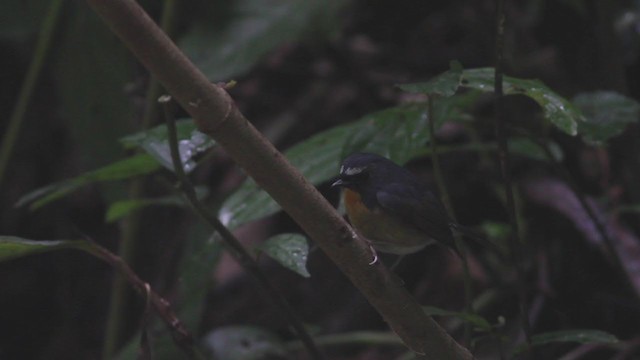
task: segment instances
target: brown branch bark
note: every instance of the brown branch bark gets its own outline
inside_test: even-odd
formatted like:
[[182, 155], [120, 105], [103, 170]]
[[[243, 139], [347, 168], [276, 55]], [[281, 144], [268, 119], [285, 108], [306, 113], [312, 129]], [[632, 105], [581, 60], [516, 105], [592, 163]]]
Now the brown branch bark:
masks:
[[318, 191], [244, 118], [224, 89], [212, 84], [180, 51], [133, 0], [86, 0], [127, 46], [195, 120], [200, 130], [215, 139], [254, 180], [274, 198], [340, 268], [378, 311], [409, 348], [429, 359], [472, 359], [471, 354], [457, 343], [432, 319], [424, 314], [420, 305], [381, 264], [369, 265], [371, 255], [368, 245], [358, 238], [343, 219]]

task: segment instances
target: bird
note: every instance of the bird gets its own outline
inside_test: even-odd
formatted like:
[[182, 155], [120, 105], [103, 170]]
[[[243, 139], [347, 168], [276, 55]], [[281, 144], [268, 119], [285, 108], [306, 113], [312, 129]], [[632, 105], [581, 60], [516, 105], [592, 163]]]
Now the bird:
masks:
[[[457, 255], [461, 256], [454, 240], [452, 229], [458, 230], [471, 236], [470, 230], [457, 223], [448, 214], [443, 204], [435, 193], [415, 174], [385, 157], [376, 154], [359, 152], [350, 155], [342, 161], [338, 177], [330, 186], [343, 188], [343, 199], [347, 215], [352, 226], [371, 243], [374, 249], [380, 252], [404, 256], [418, 251], [433, 243], [440, 244], [454, 251]], [[374, 251], [374, 262], [378, 259]]]

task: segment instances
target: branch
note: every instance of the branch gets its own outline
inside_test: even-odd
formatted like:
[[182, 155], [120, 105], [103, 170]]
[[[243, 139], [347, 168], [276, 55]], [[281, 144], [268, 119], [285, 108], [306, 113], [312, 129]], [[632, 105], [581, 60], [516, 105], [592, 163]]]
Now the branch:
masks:
[[223, 243], [237, 262], [250, 274], [256, 279], [258, 283], [287, 319], [306, 348], [312, 359], [322, 359], [323, 357], [312, 339], [284, 296], [273, 286], [267, 277], [260, 269], [259, 265], [246, 250], [240, 242], [220, 220], [214, 216], [198, 198], [194, 187], [185, 174], [178, 147], [177, 132], [175, 121], [168, 108], [170, 96], [162, 96], [158, 101], [164, 105], [167, 128], [172, 161], [179, 188], [183, 193], [196, 213], [216, 231], [223, 238]]
[[498, 153], [500, 166], [505, 190], [507, 210], [512, 233], [509, 243], [509, 248], [512, 261], [517, 273], [518, 293], [522, 325], [529, 354], [531, 354], [532, 349], [531, 342], [531, 328], [529, 320], [524, 271], [522, 267], [522, 245], [520, 240], [518, 224], [510, 170], [510, 162], [508, 150], [507, 136], [505, 130], [504, 107], [503, 78], [503, 66], [505, 15], [504, 11], [505, 4], [505, 0], [497, 0], [496, 5], [496, 21], [495, 76], [494, 80], [495, 96], [495, 131], [498, 143]]
[[133, 286], [135, 290], [146, 297], [147, 303], [151, 305], [159, 316], [166, 324], [170, 330], [173, 338], [177, 345], [192, 359], [203, 359], [202, 355], [197, 351], [194, 345], [193, 337], [185, 326], [176, 315], [170, 307], [170, 303], [150, 288], [149, 284], [140, 279], [122, 258], [112, 253], [108, 250], [95, 243], [91, 242], [88, 246], [77, 247], [91, 254], [110, 264], [114, 268]]
[[370, 250], [365, 241], [357, 236], [345, 221], [326, 200], [281, 153], [258, 132], [239, 111], [227, 93], [221, 88], [211, 83], [180, 51], [134, 0], [86, 0], [151, 73], [155, 76], [194, 119], [200, 130], [215, 139], [227, 152], [263, 189], [267, 191], [336, 264], [377, 310], [408, 347], [417, 353], [426, 355], [430, 359], [472, 359], [471, 354], [457, 343], [431, 318], [424, 314], [420, 305], [392, 275], [379, 263], [373, 266], [369, 265]]

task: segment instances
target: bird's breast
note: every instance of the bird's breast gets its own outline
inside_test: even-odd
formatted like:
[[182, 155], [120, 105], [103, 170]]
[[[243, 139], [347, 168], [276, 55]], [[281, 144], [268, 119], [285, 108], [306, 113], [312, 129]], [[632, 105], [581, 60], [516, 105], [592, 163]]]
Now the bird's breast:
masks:
[[372, 242], [375, 248], [379, 251], [400, 254], [415, 252], [431, 242], [431, 239], [422, 232], [404, 220], [397, 217], [391, 214], [387, 214], [380, 208], [368, 208], [362, 201], [361, 195], [357, 192], [350, 189], [344, 189], [344, 202], [348, 217], [351, 223], [359, 233]]

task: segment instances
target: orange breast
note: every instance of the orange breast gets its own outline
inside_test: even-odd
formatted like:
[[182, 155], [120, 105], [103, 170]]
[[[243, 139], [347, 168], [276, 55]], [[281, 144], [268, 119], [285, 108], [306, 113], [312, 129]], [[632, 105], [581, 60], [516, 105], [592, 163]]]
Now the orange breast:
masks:
[[344, 189], [344, 202], [348, 217], [351, 223], [359, 233], [372, 242], [375, 248], [380, 251], [398, 254], [405, 254], [415, 252], [431, 242], [431, 239], [419, 230], [412, 226], [402, 219], [384, 213], [379, 209], [369, 209], [362, 203], [361, 196], [356, 192], [349, 189]]

